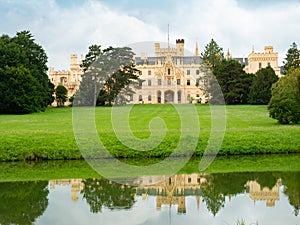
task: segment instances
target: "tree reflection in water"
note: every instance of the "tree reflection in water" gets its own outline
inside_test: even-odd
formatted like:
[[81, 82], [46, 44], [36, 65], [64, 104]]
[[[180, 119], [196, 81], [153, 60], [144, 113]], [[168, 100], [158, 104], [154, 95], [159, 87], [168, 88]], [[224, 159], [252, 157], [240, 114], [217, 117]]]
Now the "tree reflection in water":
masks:
[[285, 185], [284, 190], [284, 194], [288, 196], [289, 202], [293, 207], [294, 209], [294, 215], [297, 216], [299, 215], [300, 207], [300, 172], [296, 172], [292, 173], [288, 172], [283, 172], [285, 173], [282, 173], [283, 184]]
[[113, 182], [109, 180], [103, 179], [88, 179], [84, 180], [83, 179], [84, 187], [81, 192], [86, 200], [90, 207], [91, 212], [97, 213], [102, 211], [102, 207], [106, 207], [112, 210], [115, 209], [130, 209], [133, 205], [135, 201], [134, 198], [135, 191], [132, 187]]
[[[202, 197], [202, 201], [212, 215], [216, 216], [221, 209], [225, 207], [226, 199], [244, 193], [249, 193], [249, 197], [254, 201], [265, 201], [268, 207], [274, 206], [280, 197], [280, 186], [283, 185], [283, 194], [286, 195], [290, 204], [293, 208], [293, 214], [298, 218], [300, 207], [300, 172], [247, 172], [243, 173], [191, 174], [177, 174], [161, 182], [158, 182], [158, 176], [154, 176], [142, 177], [136, 180], [137, 187], [116, 183], [106, 179], [84, 179], [54, 180], [50, 181], [50, 187], [54, 189], [56, 184], [67, 184], [71, 185], [72, 195], [72, 200], [77, 201], [79, 192], [88, 204], [92, 213], [100, 213], [105, 208], [112, 210], [128, 210], [132, 208], [136, 200], [136, 196], [140, 196], [145, 199], [149, 196], [156, 196], [156, 207], [159, 211], [162, 205], [177, 205], [177, 213], [184, 213], [188, 211], [186, 208], [186, 196], [195, 196], [198, 208]], [[48, 205], [48, 182], [44, 181], [35, 181], [33, 182], [6, 182], [0, 183], [0, 224], [5, 225], [11, 224], [30, 225], [34, 223], [38, 217], [42, 216]]]
[[49, 192], [48, 187], [48, 181], [36, 181], [34, 182], [8, 182], [0, 183], [0, 224], [5, 225], [15, 224], [22, 225], [30, 225], [34, 223], [37, 218], [43, 214], [46, 209], [48, 205], [48, 199], [47, 197]]
[[275, 202], [279, 200], [279, 188], [282, 183], [284, 186], [284, 194], [288, 196], [290, 204], [294, 207], [294, 212], [295, 216], [299, 216], [300, 200], [300, 188], [299, 179], [300, 172], [288, 172], [284, 173], [278, 172], [246, 172], [244, 173], [229, 173], [207, 174], [178, 174], [166, 179], [162, 182], [156, 183], [155, 180], [162, 180], [155, 176], [139, 178], [136, 182], [140, 186], [136, 187], [132, 187], [128, 185], [124, 185], [104, 179], [90, 179], [82, 180], [83, 184], [80, 191], [83, 195], [90, 207], [91, 212], [95, 213], [102, 212], [103, 207], [110, 209], [129, 209], [135, 204], [135, 196], [142, 196], [144, 198], [148, 195], [156, 196], [157, 209], [160, 209], [161, 205], [165, 204], [170, 205], [178, 205], [178, 212], [186, 212], [184, 196], [195, 195], [198, 202], [201, 197], [207, 208], [214, 216], [225, 206], [225, 200], [226, 196], [230, 199], [234, 196], [239, 194], [248, 192], [251, 199], [255, 201], [266, 201], [266, 206], [271, 207], [275, 205]]

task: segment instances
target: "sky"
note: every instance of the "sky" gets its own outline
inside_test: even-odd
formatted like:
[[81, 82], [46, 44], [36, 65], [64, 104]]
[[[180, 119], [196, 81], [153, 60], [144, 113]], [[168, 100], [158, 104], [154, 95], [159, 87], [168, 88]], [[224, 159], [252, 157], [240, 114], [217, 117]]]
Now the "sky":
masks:
[[[262, 52], [265, 45], [272, 45], [275, 52], [279, 52], [279, 65], [281, 65], [287, 51], [291, 44], [295, 42], [300, 46], [300, 0], [287, 0], [283, 1], [273, 0], [209, 0], [167, 0], [161, 1], [153, 0], [149, 1], [141, 0], [14, 0], [0, 0], [0, 34], [6, 34], [13, 36], [19, 31], [28, 30], [34, 35], [35, 41], [44, 48], [48, 57], [48, 67], [53, 67], [57, 70], [69, 70], [70, 57], [72, 53], [85, 55], [88, 51], [88, 47], [93, 44], [97, 44], [105, 48], [109, 46], [126, 46], [134, 43], [149, 42], [168, 42], [168, 23], [169, 25], [169, 42], [175, 44], [175, 40], [179, 38], [185, 39], [185, 47], [193, 53], [197, 40], [199, 45], [199, 49], [201, 53], [212, 38], [222, 47], [225, 53], [229, 50], [233, 57], [247, 57], [254, 47], [255, 52]], [[137, 52], [138, 56], [142, 52]]]

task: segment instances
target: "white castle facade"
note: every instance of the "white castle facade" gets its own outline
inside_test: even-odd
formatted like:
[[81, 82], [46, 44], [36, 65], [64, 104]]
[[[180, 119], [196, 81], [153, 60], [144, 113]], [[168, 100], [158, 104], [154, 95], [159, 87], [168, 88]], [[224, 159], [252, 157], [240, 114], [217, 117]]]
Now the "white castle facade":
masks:
[[[172, 103], [176, 104], [183, 103], [205, 103], [209, 100], [196, 84], [197, 81], [203, 74], [200, 69], [202, 62], [198, 50], [198, 44], [196, 43], [195, 55], [191, 56], [184, 56], [184, 39], [176, 39], [176, 47], [161, 48], [159, 43], [154, 44], [155, 55], [151, 57], [147, 57], [141, 56], [135, 57], [135, 61], [136, 67], [140, 72], [139, 78], [143, 81], [138, 88], [134, 90], [135, 94], [131, 95], [129, 100], [131, 104], [163, 104]], [[49, 78], [55, 87], [61, 84], [67, 88], [69, 98], [74, 95], [79, 88], [82, 78], [83, 72], [80, 66], [81, 61], [78, 58], [76, 54], [71, 54], [70, 70], [56, 71], [51, 67], [49, 71]], [[252, 51], [247, 58], [234, 58], [246, 67], [243, 69], [248, 73], [255, 73], [261, 68], [267, 67], [268, 65], [272, 67], [277, 75], [281, 77], [280, 69], [278, 66], [278, 53], [273, 51], [273, 46], [266, 46], [264, 52], [256, 52]], [[226, 58], [232, 58], [228, 50]]]
[[205, 97], [201, 91], [196, 85], [196, 81], [202, 74], [200, 70], [201, 62], [200, 55], [196, 52], [195, 56], [184, 56], [184, 39], [176, 39], [176, 48], [161, 48], [159, 43], [155, 43], [155, 57], [135, 57], [136, 69], [140, 70], [140, 79], [144, 80], [139, 89], [135, 90], [136, 94], [132, 96], [131, 103], [135, 104], [139, 104], [143, 103], [148, 104], [180, 103], [199, 102], [205, 102]]

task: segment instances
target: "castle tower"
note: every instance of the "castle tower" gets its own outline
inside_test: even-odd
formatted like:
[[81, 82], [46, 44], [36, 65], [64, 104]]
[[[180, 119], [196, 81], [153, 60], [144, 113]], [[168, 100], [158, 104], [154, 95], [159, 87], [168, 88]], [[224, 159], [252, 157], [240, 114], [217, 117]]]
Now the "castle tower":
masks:
[[185, 214], [186, 212], [186, 207], [185, 196], [180, 196], [182, 197], [178, 197], [178, 213], [182, 213]]
[[264, 47], [265, 53], [273, 53], [273, 46], [266, 46]]
[[200, 196], [198, 195], [196, 197], [197, 207], [198, 211], [200, 208]]
[[161, 55], [159, 55], [160, 51], [160, 43], [156, 43], [154, 44], [155, 48], [155, 56], [157, 57]]
[[176, 39], [176, 43], [177, 55], [180, 56], [184, 56], [184, 39]]
[[73, 71], [78, 70], [78, 58], [76, 54], [71, 54], [70, 59], [71, 63], [70, 61], [70, 70]]

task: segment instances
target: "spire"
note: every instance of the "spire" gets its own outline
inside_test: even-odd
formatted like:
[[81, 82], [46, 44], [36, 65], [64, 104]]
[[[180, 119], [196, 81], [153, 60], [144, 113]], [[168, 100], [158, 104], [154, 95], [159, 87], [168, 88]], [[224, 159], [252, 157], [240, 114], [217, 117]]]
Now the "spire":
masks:
[[232, 58], [230, 53], [229, 49], [229, 47], [226, 55], [226, 59], [231, 59]]
[[254, 44], [252, 47], [252, 53], [254, 53]]
[[195, 56], [199, 56], [198, 42], [199, 41], [196, 41], [195, 54]]

